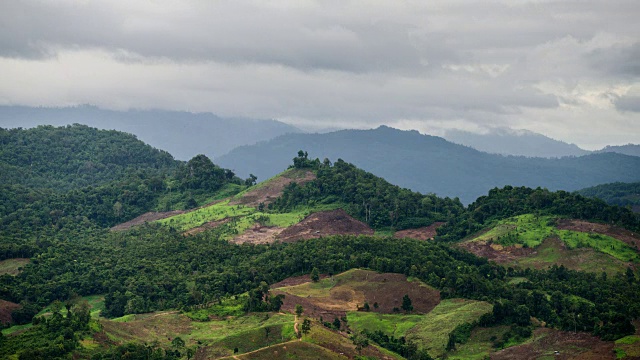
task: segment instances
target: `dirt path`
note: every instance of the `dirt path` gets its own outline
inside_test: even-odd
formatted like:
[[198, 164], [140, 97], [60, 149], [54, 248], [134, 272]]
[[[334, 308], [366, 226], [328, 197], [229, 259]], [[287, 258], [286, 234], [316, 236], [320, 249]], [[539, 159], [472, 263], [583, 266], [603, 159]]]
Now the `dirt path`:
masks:
[[243, 356], [253, 354], [270, 348], [284, 345], [296, 342], [298, 339], [294, 340], [292, 340], [285, 342], [280, 343], [271, 345], [258, 349], [252, 351], [237, 355], [233, 355], [229, 357], [224, 357], [220, 359], [230, 359], [228, 358], [236, 359], [240, 359], [239, 356]]

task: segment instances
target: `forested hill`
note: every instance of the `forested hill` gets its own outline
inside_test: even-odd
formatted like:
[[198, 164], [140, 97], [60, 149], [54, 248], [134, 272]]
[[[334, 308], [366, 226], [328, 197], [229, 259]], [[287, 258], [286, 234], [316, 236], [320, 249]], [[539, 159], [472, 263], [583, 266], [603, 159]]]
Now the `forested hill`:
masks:
[[609, 204], [623, 206], [631, 206], [636, 211], [640, 210], [640, 182], [632, 183], [619, 183], [604, 184], [579, 190], [577, 193], [587, 197], [599, 198], [599, 199], [603, 200]]
[[221, 166], [235, 169], [238, 174], [245, 176], [250, 172], [262, 179], [275, 175], [288, 165], [292, 153], [300, 149], [306, 149], [311, 157], [335, 159], [341, 158], [394, 184], [424, 193], [434, 193], [442, 197], [459, 197], [463, 203], [470, 203], [493, 188], [508, 185], [516, 186], [543, 187], [552, 190], [572, 191], [599, 184], [619, 181], [628, 182], [640, 181], [640, 158], [614, 153], [593, 154], [580, 157], [568, 157], [557, 159], [531, 158], [506, 156], [484, 153], [465, 146], [454, 144], [438, 137], [419, 134], [415, 131], [402, 131], [382, 126], [374, 130], [347, 130], [324, 134], [287, 134], [257, 145], [240, 147], [217, 159]]
[[0, 129], [0, 183], [7, 184], [21, 185], [33, 188], [48, 188], [58, 190], [67, 190], [92, 185], [99, 185], [118, 179], [122, 179], [137, 171], [165, 172], [177, 168], [179, 163], [169, 153], [154, 148], [142, 142], [132, 135], [116, 131], [99, 130], [82, 125], [74, 125], [64, 127], [42, 126], [30, 129]]

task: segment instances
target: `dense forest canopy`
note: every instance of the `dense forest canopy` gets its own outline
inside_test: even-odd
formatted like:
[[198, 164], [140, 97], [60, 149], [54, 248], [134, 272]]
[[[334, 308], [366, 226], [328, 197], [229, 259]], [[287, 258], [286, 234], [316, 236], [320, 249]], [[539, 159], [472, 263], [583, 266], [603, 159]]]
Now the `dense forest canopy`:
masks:
[[18, 184], [32, 187], [62, 190], [99, 185], [126, 177], [130, 172], [141, 171], [165, 172], [176, 168], [179, 163], [168, 153], [151, 147], [138, 140], [135, 136], [115, 131], [99, 130], [83, 125], [76, 124], [64, 127], [40, 126], [30, 129], [0, 129], [0, 182], [4, 184]]
[[587, 197], [596, 198], [600, 199], [611, 205], [616, 205], [625, 207], [629, 206], [633, 208], [640, 208], [640, 182], [632, 183], [627, 183], [615, 182], [617, 183], [604, 184], [580, 190], [577, 193]]

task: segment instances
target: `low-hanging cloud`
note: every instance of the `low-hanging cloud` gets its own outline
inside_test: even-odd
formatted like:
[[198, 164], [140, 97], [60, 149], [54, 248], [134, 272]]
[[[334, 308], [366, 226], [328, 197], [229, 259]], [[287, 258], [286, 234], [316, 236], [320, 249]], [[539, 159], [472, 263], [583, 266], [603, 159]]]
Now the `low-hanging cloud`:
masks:
[[[26, 0], [0, 4], [0, 103], [34, 105], [68, 105], [90, 103], [109, 108], [157, 108], [214, 112], [222, 115], [280, 119], [313, 127], [368, 127], [385, 123], [431, 131], [459, 127], [483, 129], [494, 126], [508, 126], [546, 132], [550, 136], [594, 148], [620, 136], [619, 143], [639, 142], [640, 127], [633, 101], [639, 90], [640, 31], [633, 16], [640, 12], [640, 3], [634, 0], [594, 1], [377, 1], [284, 1], [266, 2], [179, 0], [136, 2], [122, 0], [100, 1], [54, 1]], [[597, 124], [605, 116], [610, 137], [576, 130], [575, 124]]]

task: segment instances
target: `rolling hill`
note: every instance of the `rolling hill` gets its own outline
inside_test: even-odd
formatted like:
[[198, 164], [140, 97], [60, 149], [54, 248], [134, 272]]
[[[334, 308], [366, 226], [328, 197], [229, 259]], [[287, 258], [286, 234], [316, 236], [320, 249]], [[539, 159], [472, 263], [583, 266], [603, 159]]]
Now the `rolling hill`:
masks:
[[394, 184], [424, 193], [434, 193], [442, 197], [459, 197], [462, 202], [468, 204], [492, 188], [508, 185], [516, 186], [543, 187], [553, 190], [573, 191], [586, 187], [615, 181], [632, 182], [640, 180], [640, 158], [614, 153], [591, 154], [579, 157], [568, 157], [556, 159], [531, 158], [495, 155], [481, 152], [468, 147], [451, 143], [439, 137], [422, 135], [415, 131], [402, 131], [383, 126], [374, 130], [347, 130], [324, 134], [288, 134], [251, 146], [242, 146], [217, 159], [221, 166], [233, 169], [243, 177], [252, 172], [261, 179], [268, 178], [278, 173], [290, 163], [292, 154], [302, 149], [308, 152], [310, 157], [334, 161], [341, 158]]

